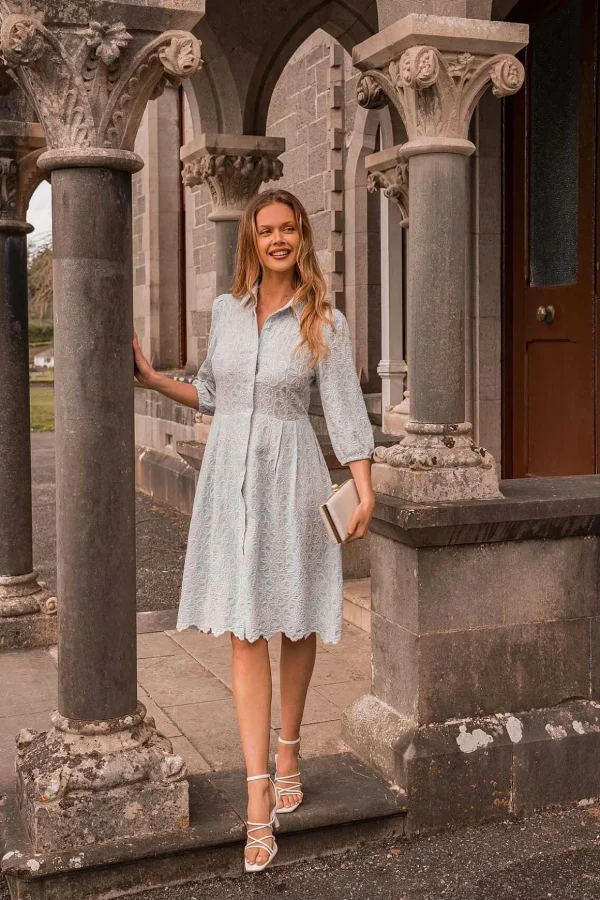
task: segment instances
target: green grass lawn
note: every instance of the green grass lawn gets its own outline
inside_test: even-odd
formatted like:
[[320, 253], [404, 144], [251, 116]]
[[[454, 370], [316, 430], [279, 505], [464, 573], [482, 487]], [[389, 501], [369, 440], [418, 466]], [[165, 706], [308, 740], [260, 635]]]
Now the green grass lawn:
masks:
[[43, 432], [54, 431], [54, 387], [49, 387], [32, 385], [30, 389], [31, 419], [31, 430], [35, 432]]
[[30, 372], [30, 383], [39, 382], [54, 382], [54, 369], [46, 369], [40, 371]]

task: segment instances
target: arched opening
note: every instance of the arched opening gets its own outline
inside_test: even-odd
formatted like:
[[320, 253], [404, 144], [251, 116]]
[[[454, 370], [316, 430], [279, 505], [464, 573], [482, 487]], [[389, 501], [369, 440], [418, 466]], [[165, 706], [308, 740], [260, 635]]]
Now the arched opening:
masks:
[[54, 431], [54, 341], [52, 263], [52, 209], [50, 184], [46, 181], [41, 181], [33, 193], [28, 207], [27, 222], [35, 228], [28, 238], [28, 294], [30, 407], [31, 429], [36, 432]]

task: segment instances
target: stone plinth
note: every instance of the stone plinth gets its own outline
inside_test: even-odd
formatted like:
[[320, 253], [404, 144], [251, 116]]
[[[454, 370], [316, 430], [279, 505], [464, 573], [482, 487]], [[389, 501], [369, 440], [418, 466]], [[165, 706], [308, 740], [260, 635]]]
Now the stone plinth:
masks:
[[[600, 795], [600, 774], [594, 758], [600, 747], [600, 620], [597, 603], [600, 580], [600, 477], [502, 482], [503, 499], [465, 503], [408, 504], [379, 496], [372, 531], [372, 693], [345, 710], [345, 737], [353, 749], [399, 784], [407, 798], [409, 828], [415, 832], [499, 817]], [[533, 779], [536, 759], [540, 770]]]
[[34, 852], [39, 852], [113, 841], [119, 838], [182, 830], [189, 825], [188, 785], [184, 760], [173, 753], [170, 741], [157, 733], [153, 722], [141, 704], [135, 714], [117, 720], [89, 723], [71, 722], [55, 712], [52, 717], [54, 728], [42, 734], [23, 729], [17, 737], [17, 773], [19, 801]]

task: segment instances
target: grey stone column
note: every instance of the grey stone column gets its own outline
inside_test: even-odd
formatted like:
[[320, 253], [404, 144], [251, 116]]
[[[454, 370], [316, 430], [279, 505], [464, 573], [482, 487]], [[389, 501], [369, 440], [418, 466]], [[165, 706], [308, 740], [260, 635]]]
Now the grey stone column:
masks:
[[281, 178], [283, 169], [279, 156], [285, 149], [285, 143], [283, 139], [244, 135], [231, 135], [206, 133], [182, 148], [181, 157], [184, 164], [183, 177], [184, 184], [189, 187], [205, 183], [210, 190], [213, 208], [208, 218], [215, 223], [216, 254], [215, 259], [217, 295], [230, 291], [234, 275], [239, 221], [247, 204], [258, 192], [261, 184]]
[[131, 172], [91, 167], [60, 169], [52, 174], [53, 238], [55, 308], [57, 555], [58, 592], [61, 599], [59, 642], [59, 712], [68, 718], [108, 720], [136, 710], [136, 656], [134, 430], [132, 360]]
[[82, 30], [82, 5], [60, 4], [39, 16], [4, 16], [1, 35], [3, 57], [40, 112], [49, 148], [37, 161], [42, 172], [52, 176], [56, 379], [57, 495], [57, 562], [59, 591], [64, 595], [59, 616], [59, 708], [51, 715], [52, 729], [41, 734], [26, 730], [18, 734], [16, 767], [20, 805], [35, 852], [55, 850], [185, 828], [190, 818], [185, 764], [137, 701], [133, 413], [131, 175], [144, 165], [132, 149], [146, 104], [167, 83], [195, 73], [201, 64], [199, 43], [190, 33], [164, 30], [176, 22], [192, 27], [199, 20], [203, 4], [160, 3], [114, 3], [116, 14], [127, 15], [127, 22], [92, 21]]
[[398, 147], [393, 147], [369, 155], [364, 162], [368, 171], [367, 188], [371, 193], [381, 190], [387, 201], [381, 204], [381, 232], [382, 254], [388, 257], [387, 264], [382, 266], [382, 358], [378, 366], [378, 372], [382, 381], [382, 432], [404, 437], [408, 413], [407, 367], [404, 357], [404, 301], [405, 261], [402, 247], [394, 244], [399, 240], [400, 228], [409, 230], [408, 162]]
[[[354, 49], [354, 64], [364, 72], [358, 84], [358, 102], [369, 109], [392, 103], [403, 118], [409, 140], [402, 147], [387, 151], [388, 168], [394, 154], [408, 160], [410, 209], [410, 245], [408, 279], [408, 354], [411, 409], [404, 440], [397, 446], [376, 449], [372, 483], [378, 492], [418, 503], [464, 499], [489, 499], [500, 496], [496, 466], [490, 454], [473, 444], [471, 423], [465, 422], [465, 352], [464, 315], [467, 287], [468, 158], [475, 148], [468, 136], [470, 119], [480, 97], [491, 82], [496, 97], [515, 93], [524, 82], [523, 67], [513, 54], [527, 44], [528, 28], [519, 24], [412, 14], [404, 17]], [[406, 187], [377, 176], [391, 193]]]
[[56, 642], [56, 601], [39, 581], [33, 567], [30, 416], [27, 260], [27, 233], [33, 229], [25, 222], [25, 213], [30, 194], [28, 177], [36, 162], [37, 152], [19, 153], [15, 150], [11, 156], [0, 157], [0, 543], [0, 650], [49, 645]]

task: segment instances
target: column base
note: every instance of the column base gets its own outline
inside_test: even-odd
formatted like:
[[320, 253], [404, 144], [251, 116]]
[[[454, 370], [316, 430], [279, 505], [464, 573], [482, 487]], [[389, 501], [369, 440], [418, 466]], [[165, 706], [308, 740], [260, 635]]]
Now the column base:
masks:
[[135, 714], [103, 722], [87, 722], [66, 719], [56, 711], [51, 716], [53, 727], [47, 732], [38, 733], [24, 729], [17, 736], [17, 793], [22, 815], [35, 852], [52, 851], [140, 836], [180, 831], [189, 827], [189, 801], [185, 761], [173, 754], [171, 742], [156, 731], [154, 722], [140, 703]]
[[57, 599], [48, 592], [44, 583], [38, 581], [36, 571], [22, 576], [0, 576], [0, 651], [49, 646], [57, 642]]
[[597, 763], [600, 746], [600, 704], [582, 700], [569, 701], [557, 707], [416, 726], [375, 696], [365, 695], [345, 710], [343, 716], [343, 738], [359, 756], [395, 782], [406, 797], [407, 809], [406, 835], [429, 833], [452, 827], [523, 815], [552, 806], [596, 802], [600, 797], [600, 774]]
[[401, 444], [390, 447], [378, 447], [374, 454], [375, 463], [372, 468], [373, 487], [376, 492], [413, 502], [435, 502], [478, 499], [492, 499], [502, 497], [495, 462], [492, 456], [485, 450], [476, 446], [471, 438], [472, 427], [469, 423], [451, 424], [426, 424], [411, 421], [406, 424], [406, 436]]

